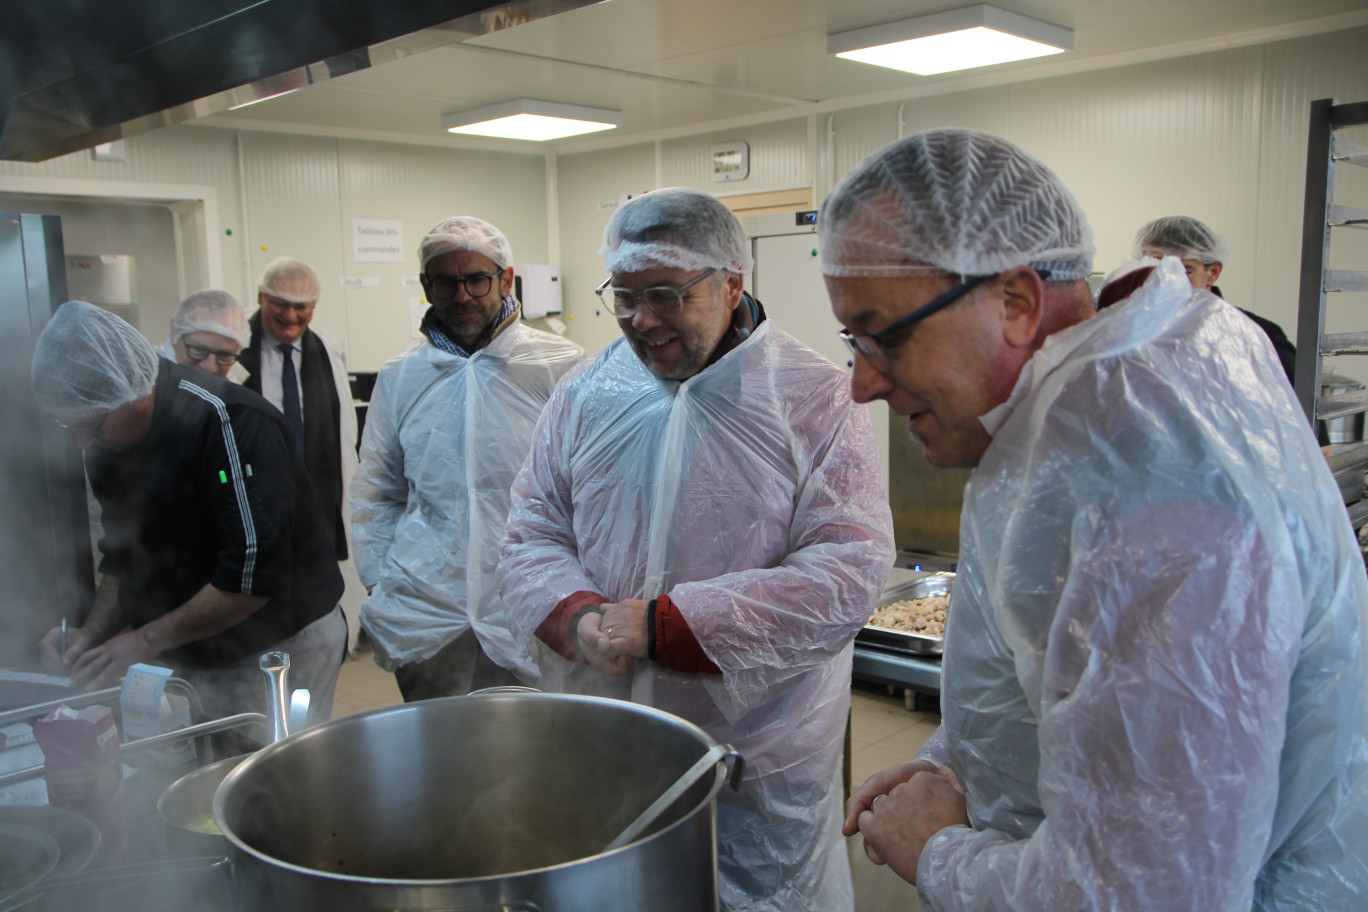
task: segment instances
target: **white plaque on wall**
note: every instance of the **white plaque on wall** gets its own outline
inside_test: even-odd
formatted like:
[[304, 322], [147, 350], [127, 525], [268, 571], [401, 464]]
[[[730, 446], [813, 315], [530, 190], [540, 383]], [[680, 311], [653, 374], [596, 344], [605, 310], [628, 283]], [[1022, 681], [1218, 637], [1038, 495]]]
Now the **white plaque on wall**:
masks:
[[404, 262], [403, 224], [400, 220], [353, 219], [353, 260], [357, 262]]
[[716, 182], [745, 180], [749, 174], [748, 143], [738, 141], [711, 146], [711, 179]]

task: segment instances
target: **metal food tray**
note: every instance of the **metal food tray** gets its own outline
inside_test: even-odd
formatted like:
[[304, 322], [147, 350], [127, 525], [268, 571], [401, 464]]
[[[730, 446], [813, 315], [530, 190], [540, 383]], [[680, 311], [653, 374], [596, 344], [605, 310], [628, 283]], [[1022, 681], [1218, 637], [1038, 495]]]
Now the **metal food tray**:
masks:
[[[857, 635], [856, 641], [921, 655], [939, 655], [943, 653], [943, 638], [919, 634], [866, 624]], [[956, 573], [938, 571], [885, 590], [879, 601], [879, 607], [898, 601], [944, 595], [949, 595]]]

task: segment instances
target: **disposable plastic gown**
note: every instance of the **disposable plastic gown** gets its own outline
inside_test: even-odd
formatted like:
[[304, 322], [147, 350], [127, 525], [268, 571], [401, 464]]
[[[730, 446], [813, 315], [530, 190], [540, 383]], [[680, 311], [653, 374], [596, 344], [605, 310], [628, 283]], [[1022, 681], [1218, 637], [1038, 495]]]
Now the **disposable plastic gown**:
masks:
[[1001, 424], [965, 492], [959, 571], [946, 630], [942, 730], [923, 754], [954, 769], [964, 786], [973, 828], [950, 827], [928, 841], [918, 872], [919, 893], [927, 910], [1166, 910], [1347, 910], [1368, 908], [1368, 793], [1362, 637], [1368, 581], [1340, 494], [1266, 339], [1238, 310], [1205, 292], [1193, 294], [1177, 260], [1169, 258], [1131, 298], [1051, 338], [1029, 365], [1008, 402], [984, 423]]
[[469, 358], [447, 353], [426, 342], [389, 361], [379, 374], [367, 414], [360, 465], [351, 485], [353, 536], [360, 577], [372, 590], [362, 609], [362, 622], [384, 668], [421, 661], [473, 626], [487, 655], [506, 668], [531, 672], [525, 648], [516, 645], [505, 623], [494, 573], [498, 544], [507, 518], [511, 483], [530, 446], [536, 421], [559, 376], [584, 356], [581, 348], [568, 340], [515, 322]]
[[[852, 402], [844, 372], [766, 321], [745, 342], [684, 383], [654, 379], [622, 339], [566, 377], [549, 403], [528, 462], [516, 480], [500, 570], [503, 592], [516, 636], [535, 644], [544, 688], [635, 700], [684, 717], [739, 749], [747, 762], [742, 791], [719, 794], [719, 843], [723, 906], [729, 909], [836, 910], [852, 908], [853, 893], [840, 825], [840, 761], [848, 709], [852, 643], [882, 589], [894, 555], [889, 507], [868, 410]], [[613, 600], [669, 595], [721, 675], [680, 674], [644, 660], [629, 677], [613, 677], [567, 661], [533, 638], [535, 629], [559, 601], [579, 590], [593, 590]]]

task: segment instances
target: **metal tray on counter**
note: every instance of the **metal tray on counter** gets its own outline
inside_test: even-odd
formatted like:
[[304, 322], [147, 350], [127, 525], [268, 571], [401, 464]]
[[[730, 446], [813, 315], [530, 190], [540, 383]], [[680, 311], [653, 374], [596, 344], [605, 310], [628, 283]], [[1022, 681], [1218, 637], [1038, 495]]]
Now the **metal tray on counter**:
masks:
[[[939, 655], [943, 653], [943, 638], [866, 624], [857, 634], [856, 641], [919, 655]], [[957, 574], [949, 572], [935, 572], [886, 589], [880, 598], [879, 607], [903, 600], [949, 595]]]

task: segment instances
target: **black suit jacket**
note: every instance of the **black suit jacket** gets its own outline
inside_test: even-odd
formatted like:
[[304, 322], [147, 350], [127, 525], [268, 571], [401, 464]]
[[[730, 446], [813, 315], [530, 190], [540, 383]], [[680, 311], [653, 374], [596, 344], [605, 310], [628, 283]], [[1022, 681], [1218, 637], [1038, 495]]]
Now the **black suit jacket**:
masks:
[[[304, 461], [327, 525], [327, 531], [339, 562], [348, 556], [342, 509], [342, 473], [340, 427], [340, 410], [344, 405], [338, 401], [337, 386], [328, 352], [321, 339], [311, 330], [306, 329], [302, 342], [303, 353], [300, 370], [303, 405], [305, 446]], [[254, 392], [261, 393], [261, 349], [264, 332], [259, 311], [250, 319], [251, 337], [249, 345], [239, 354], [239, 362], [249, 374], [243, 385]]]

